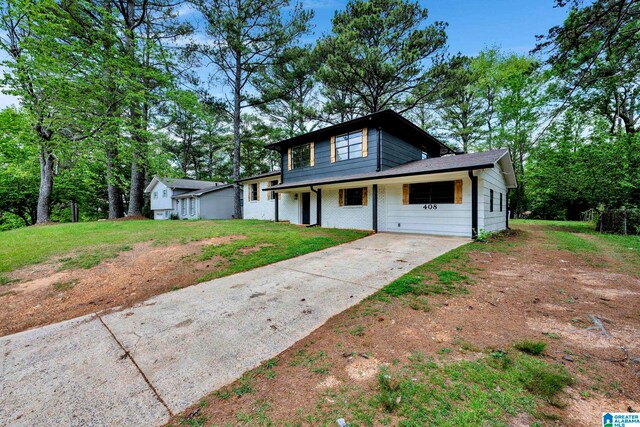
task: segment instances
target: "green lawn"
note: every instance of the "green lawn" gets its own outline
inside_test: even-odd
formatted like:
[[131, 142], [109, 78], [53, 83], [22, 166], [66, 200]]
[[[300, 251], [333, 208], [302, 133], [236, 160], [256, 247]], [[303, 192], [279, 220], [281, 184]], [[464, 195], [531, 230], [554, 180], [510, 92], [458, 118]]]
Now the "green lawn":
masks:
[[640, 269], [640, 235], [622, 235], [599, 233], [593, 223], [573, 221], [522, 220], [514, 220], [510, 222], [516, 228], [520, 225], [530, 225], [542, 227], [545, 233], [550, 236], [557, 249], [588, 255], [590, 253], [605, 253], [612, 258], [617, 259], [623, 263], [629, 271]]
[[[246, 238], [215, 246], [205, 246], [201, 256], [204, 260], [218, 255], [231, 261], [207, 278], [224, 275], [311, 252], [363, 237], [367, 234], [361, 231], [299, 227], [287, 224], [253, 220], [185, 221], [136, 221], [109, 221], [27, 227], [0, 233], [0, 275], [28, 265], [44, 262], [54, 257], [62, 257], [63, 268], [90, 268], [106, 258], [113, 258], [123, 251], [131, 250], [131, 245], [142, 242], [151, 242], [155, 245], [165, 245], [240, 234]], [[260, 247], [258, 251], [242, 253], [238, 249]]]

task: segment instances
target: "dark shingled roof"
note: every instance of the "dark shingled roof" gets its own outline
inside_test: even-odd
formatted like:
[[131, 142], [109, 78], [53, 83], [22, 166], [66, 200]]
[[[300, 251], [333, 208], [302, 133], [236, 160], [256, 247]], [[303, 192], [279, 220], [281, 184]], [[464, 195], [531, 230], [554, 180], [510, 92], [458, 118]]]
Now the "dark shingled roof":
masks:
[[175, 198], [185, 198], [189, 197], [198, 196], [212, 192], [217, 191], [228, 188], [233, 187], [233, 184], [224, 184], [222, 185], [218, 185], [210, 187], [189, 192], [180, 194], [172, 197]]
[[243, 182], [251, 180], [259, 179], [272, 176], [279, 175], [280, 175], [281, 171], [277, 170], [276, 171], [272, 171], [256, 175], [243, 178], [237, 181], [238, 182]]
[[364, 173], [344, 176], [291, 182], [291, 183], [286, 182], [276, 186], [270, 187], [265, 191], [269, 191], [301, 187], [307, 187], [311, 185], [323, 185], [347, 182], [371, 180], [398, 177], [460, 171], [472, 169], [477, 169], [492, 168], [498, 160], [508, 153], [508, 149], [500, 149], [491, 151], [458, 155], [447, 156], [430, 158], [411, 162], [379, 172]]

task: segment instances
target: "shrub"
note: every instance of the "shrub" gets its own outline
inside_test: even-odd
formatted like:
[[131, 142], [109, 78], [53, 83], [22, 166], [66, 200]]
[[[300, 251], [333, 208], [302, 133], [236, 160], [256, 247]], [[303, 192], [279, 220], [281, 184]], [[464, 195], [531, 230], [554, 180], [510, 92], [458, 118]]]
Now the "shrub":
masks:
[[548, 344], [542, 341], [524, 340], [514, 343], [514, 347], [518, 350], [528, 354], [534, 355], [538, 355], [542, 354]]

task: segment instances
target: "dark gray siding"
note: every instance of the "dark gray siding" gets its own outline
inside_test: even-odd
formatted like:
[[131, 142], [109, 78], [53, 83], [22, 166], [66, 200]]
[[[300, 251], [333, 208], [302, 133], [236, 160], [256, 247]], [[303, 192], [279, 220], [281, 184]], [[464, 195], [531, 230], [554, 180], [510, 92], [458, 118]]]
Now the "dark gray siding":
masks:
[[288, 170], [288, 155], [287, 151], [282, 152], [283, 170], [283, 183], [290, 183], [305, 180], [344, 176], [360, 173], [375, 172], [377, 165], [377, 149], [378, 133], [375, 128], [368, 128], [368, 157], [339, 161], [331, 164], [331, 148], [330, 139], [319, 141], [315, 141], [315, 162], [314, 166], [301, 169]]
[[420, 160], [422, 155], [422, 150], [418, 147], [407, 142], [391, 134], [383, 129], [382, 134], [382, 157], [381, 161], [382, 165], [382, 170], [384, 170], [416, 160]]

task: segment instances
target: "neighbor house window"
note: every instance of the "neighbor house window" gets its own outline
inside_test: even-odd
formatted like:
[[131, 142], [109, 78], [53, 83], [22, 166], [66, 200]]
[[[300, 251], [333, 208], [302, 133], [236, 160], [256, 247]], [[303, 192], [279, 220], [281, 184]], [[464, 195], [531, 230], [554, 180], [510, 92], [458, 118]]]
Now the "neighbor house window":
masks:
[[189, 200], [189, 212], [191, 216], [193, 216], [195, 212], [195, 199], [191, 198]]
[[503, 210], [503, 193], [500, 193], [499, 196], [499, 207], [501, 213]]
[[310, 166], [311, 162], [311, 148], [310, 144], [305, 144], [300, 146], [294, 147], [291, 150], [292, 169], [304, 168]]
[[455, 201], [455, 181], [443, 181], [441, 182], [421, 183], [409, 184], [408, 204], [453, 204]]
[[363, 155], [363, 149], [362, 138], [363, 134], [362, 129], [358, 131], [340, 135], [335, 137], [335, 157], [337, 161], [357, 158], [361, 158]]
[[170, 212], [169, 210], [165, 210], [165, 218], [169, 218], [170, 216]]
[[182, 206], [181, 212], [183, 216], [186, 216], [186, 201], [184, 198], [181, 202], [181, 206]]
[[158, 197], [158, 192], [156, 191], [154, 191], [153, 196], [154, 199], [157, 199]]
[[339, 189], [339, 206], [367, 206], [367, 187], [359, 188]]
[[490, 189], [490, 212], [493, 212], [494, 210], [494, 193], [493, 189]]
[[162, 193], [162, 197], [165, 198], [167, 197], [167, 189], [164, 189]]
[[258, 199], [258, 183], [253, 183], [249, 185], [250, 190], [249, 201], [257, 201]]

